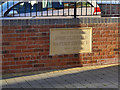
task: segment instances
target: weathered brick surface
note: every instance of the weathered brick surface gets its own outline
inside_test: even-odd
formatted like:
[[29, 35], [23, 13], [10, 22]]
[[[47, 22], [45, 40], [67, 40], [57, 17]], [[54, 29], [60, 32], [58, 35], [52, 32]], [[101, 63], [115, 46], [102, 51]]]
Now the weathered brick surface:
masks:
[[[9, 73], [25, 71], [41, 70], [52, 69], [66, 68], [73, 67], [81, 66], [96, 65], [110, 64], [114, 63], [118, 63], [118, 58], [120, 47], [118, 47], [118, 39], [120, 34], [118, 25], [118, 23], [120, 27], [120, 23], [116, 22], [113, 22], [109, 23], [82, 23], [70, 24], [42, 25], [25, 25], [27, 26], [20, 25], [14, 26], [16, 25], [3, 25], [2, 28], [2, 65], [3, 73]], [[49, 55], [50, 45], [50, 31], [49, 33], [50, 28], [69, 28], [71, 27], [91, 27], [93, 28], [93, 32], [92, 34], [93, 38], [92, 43], [92, 53], [69, 54], [67, 55], [57, 55], [51, 56]]]

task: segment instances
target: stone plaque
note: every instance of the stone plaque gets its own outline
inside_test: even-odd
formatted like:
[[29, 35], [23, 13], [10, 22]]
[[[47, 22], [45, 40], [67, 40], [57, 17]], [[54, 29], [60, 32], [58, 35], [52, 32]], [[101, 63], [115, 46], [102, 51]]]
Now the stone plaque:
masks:
[[92, 52], [92, 28], [90, 27], [87, 27], [83, 28], [58, 28], [50, 29], [50, 55], [56, 55], [67, 54], [71, 54], [84, 53], [88, 53]]

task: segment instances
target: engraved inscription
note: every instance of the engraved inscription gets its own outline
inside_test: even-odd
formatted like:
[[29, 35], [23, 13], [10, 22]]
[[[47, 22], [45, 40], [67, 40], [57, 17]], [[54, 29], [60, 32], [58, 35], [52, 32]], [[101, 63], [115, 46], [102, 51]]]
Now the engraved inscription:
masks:
[[91, 52], [92, 34], [92, 28], [86, 27], [88, 28], [61, 28], [57, 29], [59, 28], [51, 29], [50, 32], [50, 55], [53, 55], [66, 54], [82, 53], [84, 53]]

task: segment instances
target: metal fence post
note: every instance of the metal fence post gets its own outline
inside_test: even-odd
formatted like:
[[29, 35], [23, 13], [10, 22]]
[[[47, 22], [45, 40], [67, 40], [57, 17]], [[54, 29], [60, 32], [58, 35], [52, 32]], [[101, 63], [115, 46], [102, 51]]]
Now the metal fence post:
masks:
[[74, 18], [76, 18], [76, 12], [77, 14], [76, 5], [76, 1], [74, 4]]

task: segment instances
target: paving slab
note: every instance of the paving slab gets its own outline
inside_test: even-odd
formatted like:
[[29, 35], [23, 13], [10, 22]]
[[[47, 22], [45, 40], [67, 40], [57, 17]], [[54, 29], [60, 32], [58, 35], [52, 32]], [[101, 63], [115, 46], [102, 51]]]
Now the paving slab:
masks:
[[62, 88], [80, 88], [112, 88], [118, 88], [118, 65], [114, 64], [112, 65], [108, 65], [96, 66], [80, 67], [68, 69], [61, 70], [48, 72], [40, 74], [31, 75], [27, 76], [16, 77], [3, 79], [1, 80], [0, 81], [2, 81], [2, 88], [37, 88], [43, 89], [41, 88], [52, 88], [50, 89], [57, 88], [55, 89]]

